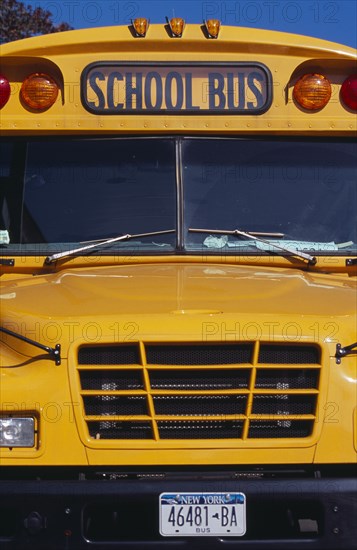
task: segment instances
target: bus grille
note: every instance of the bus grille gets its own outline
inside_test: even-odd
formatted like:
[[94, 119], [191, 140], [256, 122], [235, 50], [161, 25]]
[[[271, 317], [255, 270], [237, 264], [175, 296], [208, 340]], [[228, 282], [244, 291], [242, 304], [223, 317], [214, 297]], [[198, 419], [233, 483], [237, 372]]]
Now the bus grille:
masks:
[[316, 419], [321, 363], [319, 347], [313, 344], [261, 343], [162, 343], [140, 343], [82, 346], [78, 352], [78, 368], [84, 414], [90, 438], [101, 440], [215, 440], [230, 439], [239, 440], [273, 438], [305, 438], [311, 435]]

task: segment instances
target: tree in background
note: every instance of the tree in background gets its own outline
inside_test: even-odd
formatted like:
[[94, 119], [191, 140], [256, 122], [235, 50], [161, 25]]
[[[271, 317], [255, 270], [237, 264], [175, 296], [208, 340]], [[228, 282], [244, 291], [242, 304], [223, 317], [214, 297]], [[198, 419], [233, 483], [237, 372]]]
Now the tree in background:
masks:
[[66, 23], [61, 23], [57, 26], [51, 21], [52, 13], [39, 7], [33, 8], [28, 5], [24, 5], [20, 0], [1, 0], [0, 11], [0, 42], [2, 43], [29, 37], [40, 34], [45, 34], [64, 31], [72, 29], [72, 27]]

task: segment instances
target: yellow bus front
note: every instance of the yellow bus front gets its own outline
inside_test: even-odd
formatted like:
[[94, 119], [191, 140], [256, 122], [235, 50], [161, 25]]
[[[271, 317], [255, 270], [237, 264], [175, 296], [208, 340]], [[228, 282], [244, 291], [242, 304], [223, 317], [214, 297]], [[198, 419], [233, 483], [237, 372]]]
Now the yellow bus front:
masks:
[[0, 542], [6, 548], [175, 548], [238, 546], [245, 548], [353, 548], [355, 543], [357, 419], [356, 396], [356, 95], [355, 52], [350, 48], [314, 39], [272, 32], [219, 26], [216, 20], [201, 26], [176, 21], [155, 26], [142, 19], [130, 27], [83, 30], [23, 40], [3, 46], [1, 77], [0, 267], [1, 271], [0, 473]]

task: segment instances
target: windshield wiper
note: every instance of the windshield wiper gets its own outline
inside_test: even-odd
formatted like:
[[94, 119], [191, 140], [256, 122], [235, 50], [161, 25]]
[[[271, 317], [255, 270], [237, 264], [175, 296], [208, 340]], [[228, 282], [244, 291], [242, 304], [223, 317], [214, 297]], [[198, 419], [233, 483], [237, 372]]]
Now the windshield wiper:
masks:
[[232, 230], [199, 229], [189, 228], [190, 233], [191, 232], [232, 235], [237, 236], [242, 236], [252, 240], [260, 242], [266, 244], [264, 245], [272, 246], [289, 254], [297, 257], [304, 260], [307, 260], [309, 265], [315, 265], [317, 261], [316, 257], [311, 255], [294, 249], [286, 246], [282, 246], [277, 244], [273, 241], [262, 239], [261, 236], [273, 237], [282, 236], [278, 233], [247, 232], [236, 229]]
[[51, 255], [46, 257], [45, 264], [49, 264], [57, 260], [74, 255], [78, 253], [114, 243], [120, 241], [128, 240], [137, 238], [142, 237], [160, 235], [170, 233], [175, 233], [175, 228], [170, 230], [164, 230], [160, 231], [137, 234], [131, 235], [133, 234], [120, 235], [122, 236], [106, 239], [98, 242], [74, 249]]

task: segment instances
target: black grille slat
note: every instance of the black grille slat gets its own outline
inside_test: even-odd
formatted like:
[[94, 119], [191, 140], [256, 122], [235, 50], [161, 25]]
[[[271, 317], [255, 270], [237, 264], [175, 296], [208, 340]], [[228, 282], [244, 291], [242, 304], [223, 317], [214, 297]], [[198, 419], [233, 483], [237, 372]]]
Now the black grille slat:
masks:
[[287, 344], [285, 345], [281, 344], [277, 345], [267, 344], [261, 344], [259, 354], [259, 363], [276, 364], [318, 364], [320, 360], [320, 355], [319, 350], [316, 346], [308, 345], [297, 345]]
[[231, 415], [244, 414], [247, 398], [247, 396], [233, 395], [228, 396], [226, 395], [205, 396], [201, 395], [192, 395], [188, 396], [155, 396], [153, 397], [156, 414], [161, 415]]
[[127, 440], [146, 439], [153, 439], [152, 427], [150, 422], [115, 421], [109, 421], [90, 422], [88, 423], [90, 436], [96, 439], [123, 439]]
[[112, 391], [121, 390], [143, 389], [144, 387], [142, 371], [136, 370], [111, 370], [113, 371], [102, 369], [104, 370], [94, 370], [80, 371], [80, 376], [82, 389], [87, 390], [108, 390]]
[[239, 421], [204, 421], [199, 420], [195, 421], [159, 421], [158, 424], [160, 439], [219, 439], [232, 438], [237, 439], [241, 438], [243, 426], [243, 422]]
[[103, 364], [114, 365], [140, 364], [140, 357], [139, 350], [137, 345], [116, 345], [114, 346], [85, 346], [79, 349], [78, 356], [78, 364], [83, 365], [85, 364], [90, 365], [99, 365]]
[[310, 395], [278, 394], [280, 395], [258, 395], [254, 396], [252, 412], [254, 414], [279, 414], [288, 415], [315, 414], [316, 404], [316, 395]]
[[282, 390], [287, 389], [317, 389], [319, 378], [319, 369], [293, 369], [258, 369], [256, 377], [255, 388], [260, 389], [278, 389]]
[[145, 396], [126, 396], [104, 395], [100, 395], [98, 396], [84, 396], [83, 398], [86, 415], [92, 415], [96, 416], [109, 415], [119, 416], [130, 415], [148, 415], [147, 400]]
[[249, 363], [251, 360], [253, 347], [252, 344], [212, 344], [196, 345], [192, 344], [178, 345], [174, 344], [164, 345], [154, 345], [148, 344], [146, 347], [147, 364], [168, 365], [207, 365], [236, 364]]
[[250, 369], [219, 369], [192, 370], [162, 369], [150, 371], [150, 384], [152, 389], [177, 390], [210, 390], [215, 389], [219, 390], [232, 389], [248, 388], [250, 376]]
[[268, 421], [264, 420], [260, 421], [256, 420], [251, 420], [248, 435], [249, 438], [301, 438], [311, 436], [313, 425], [313, 421], [303, 420], [291, 420], [284, 418], [281, 420], [272, 420]]

